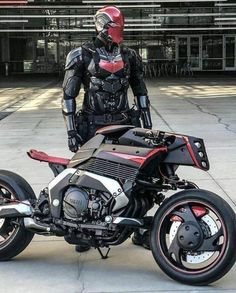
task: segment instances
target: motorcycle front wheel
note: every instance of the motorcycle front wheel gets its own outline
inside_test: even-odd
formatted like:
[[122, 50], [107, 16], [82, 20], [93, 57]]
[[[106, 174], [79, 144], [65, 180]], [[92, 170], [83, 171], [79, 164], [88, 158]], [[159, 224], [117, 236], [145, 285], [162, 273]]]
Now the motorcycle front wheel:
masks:
[[171, 278], [183, 283], [193, 285], [207, 285], [223, 277], [231, 268], [235, 262], [236, 258], [236, 251], [235, 247], [236, 239], [235, 216], [234, 212], [227, 202], [214, 193], [204, 190], [198, 189], [192, 189], [179, 192], [166, 200], [157, 211], [154, 217], [151, 235], [151, 249], [154, 257], [157, 263], [164, 272]]
[[[11, 218], [0, 218], [0, 261], [5, 261], [10, 259], [16, 256], [24, 250], [28, 245], [31, 241], [34, 235], [32, 232], [26, 230], [23, 223], [23, 219], [15, 217]], [[10, 204], [15, 201], [20, 201], [32, 199], [35, 200], [36, 198], [34, 192], [29, 184], [20, 176], [12, 172], [4, 170], [0, 170], [0, 205], [2, 204], [6, 205], [7, 201]]]

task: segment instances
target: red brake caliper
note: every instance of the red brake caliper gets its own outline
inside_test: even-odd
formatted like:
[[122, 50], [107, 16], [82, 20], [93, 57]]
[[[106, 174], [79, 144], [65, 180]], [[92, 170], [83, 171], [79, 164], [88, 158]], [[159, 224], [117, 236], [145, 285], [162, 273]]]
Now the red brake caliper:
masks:
[[203, 207], [199, 206], [192, 206], [192, 211], [194, 212], [195, 216], [199, 218], [202, 217], [207, 214], [207, 209]]
[[[193, 212], [197, 218], [200, 218], [207, 214], [207, 209], [203, 207], [199, 206], [192, 206], [192, 208], [191, 208]], [[173, 221], [178, 221], [183, 222], [183, 220], [180, 216], [174, 215], [173, 215], [170, 220]]]

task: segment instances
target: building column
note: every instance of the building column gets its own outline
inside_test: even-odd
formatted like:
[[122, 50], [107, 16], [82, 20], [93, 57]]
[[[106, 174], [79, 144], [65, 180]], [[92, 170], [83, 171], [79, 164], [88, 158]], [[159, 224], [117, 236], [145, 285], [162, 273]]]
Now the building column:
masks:
[[7, 76], [9, 75], [9, 69], [10, 53], [9, 36], [8, 34], [4, 34], [0, 40], [0, 47], [1, 51], [0, 58], [0, 74]]
[[9, 62], [10, 60], [10, 51], [9, 40], [9, 36], [8, 34], [4, 34], [2, 38], [1, 39], [1, 61], [4, 62]]

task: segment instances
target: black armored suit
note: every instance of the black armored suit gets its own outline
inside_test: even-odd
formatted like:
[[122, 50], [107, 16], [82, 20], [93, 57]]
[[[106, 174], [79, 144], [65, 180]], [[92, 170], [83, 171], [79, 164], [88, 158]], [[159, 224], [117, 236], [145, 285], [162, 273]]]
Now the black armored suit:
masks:
[[[118, 124], [132, 124], [141, 127], [139, 117], [141, 116], [143, 127], [151, 128], [152, 126], [149, 108], [149, 101], [145, 84], [143, 80], [143, 74], [141, 57], [133, 50], [123, 46], [113, 45], [108, 49], [104, 47], [104, 43], [97, 38], [94, 42], [86, 42], [83, 46], [73, 50], [67, 56], [65, 71], [66, 70], [63, 84], [64, 96], [62, 100], [62, 109], [66, 124], [69, 137], [73, 137], [77, 133], [81, 139], [80, 144], [92, 137], [97, 129], [105, 125]], [[84, 87], [84, 96], [82, 110], [76, 116], [76, 97], [78, 96], [82, 83]], [[135, 98], [135, 102], [138, 110], [130, 109], [129, 106], [127, 92], [130, 84]]]

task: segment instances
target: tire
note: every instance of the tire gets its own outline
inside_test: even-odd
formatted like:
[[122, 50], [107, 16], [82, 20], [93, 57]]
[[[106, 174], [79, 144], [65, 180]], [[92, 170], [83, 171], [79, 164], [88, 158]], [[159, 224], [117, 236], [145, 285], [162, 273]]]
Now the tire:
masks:
[[[4, 240], [0, 242], [0, 261], [5, 261], [10, 259], [16, 256], [22, 252], [28, 245], [31, 241], [34, 235], [34, 233], [26, 230], [24, 226], [22, 218], [16, 218], [12, 219], [10, 218], [4, 219], [3, 224], [0, 229], [0, 234], [3, 233], [7, 235], [6, 231], [11, 234]], [[18, 200], [28, 200], [32, 199], [35, 200], [36, 198], [35, 194], [28, 182], [18, 175], [12, 172], [4, 170], [0, 170], [0, 188], [6, 192], [9, 192], [10, 196]], [[16, 224], [13, 227], [12, 220]], [[9, 230], [12, 229], [12, 231]]]
[[[152, 253], [157, 263], [166, 274], [173, 279], [186, 284], [195, 285], [207, 285], [223, 277], [231, 268], [234, 264], [236, 259], [236, 250], [235, 246], [236, 240], [235, 213], [227, 202], [214, 193], [205, 190], [197, 189], [180, 191], [165, 201], [157, 211], [154, 217], [151, 233], [151, 247]], [[196, 214], [199, 207], [202, 214]], [[190, 219], [194, 220], [191, 223]], [[197, 233], [194, 229], [197, 229]]]

